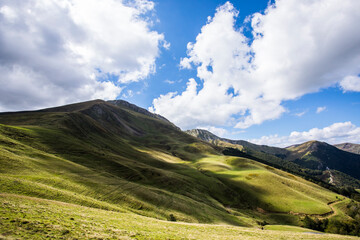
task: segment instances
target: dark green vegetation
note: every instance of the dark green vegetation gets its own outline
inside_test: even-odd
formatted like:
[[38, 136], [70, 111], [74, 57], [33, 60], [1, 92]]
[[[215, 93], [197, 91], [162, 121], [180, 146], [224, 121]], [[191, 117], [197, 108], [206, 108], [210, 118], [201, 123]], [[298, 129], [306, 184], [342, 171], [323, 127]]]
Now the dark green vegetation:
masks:
[[352, 218], [345, 219], [340, 219], [334, 218], [330, 220], [326, 218], [324, 219], [312, 218], [307, 215], [304, 219], [304, 226], [311, 229], [320, 231], [331, 232], [341, 234], [348, 234], [353, 235], [360, 236], [360, 204], [352, 200], [350, 201], [345, 201], [339, 204], [338, 208]]
[[[0, 164], [1, 234], [7, 237], [48, 237], [107, 238], [126, 236], [139, 239], [188, 238], [206, 238], [207, 234], [230, 239], [236, 234], [251, 232], [248, 239], [272, 238], [259, 230], [223, 226], [182, 224], [178, 222], [222, 224], [260, 228], [267, 224], [304, 226], [304, 216], [324, 218], [336, 218], [340, 220], [352, 218], [345, 210], [334, 211], [330, 203], [335, 201], [341, 203], [347, 201], [344, 197], [294, 175], [277, 169], [246, 157], [223, 156], [223, 148], [201, 141], [181, 131], [167, 120], [123, 101], [109, 102], [98, 100], [38, 111], [0, 114]], [[318, 238], [329, 239], [339, 237], [327, 235]], [[188, 234], [190, 230], [195, 232], [194, 236]]]
[[299, 145], [293, 146], [287, 148], [291, 153], [287, 156], [286, 160], [292, 161], [304, 167], [312, 169], [325, 170], [328, 168], [337, 170], [349, 175], [355, 178], [360, 179], [360, 155], [344, 151], [337, 148], [324, 142], [311, 141]]

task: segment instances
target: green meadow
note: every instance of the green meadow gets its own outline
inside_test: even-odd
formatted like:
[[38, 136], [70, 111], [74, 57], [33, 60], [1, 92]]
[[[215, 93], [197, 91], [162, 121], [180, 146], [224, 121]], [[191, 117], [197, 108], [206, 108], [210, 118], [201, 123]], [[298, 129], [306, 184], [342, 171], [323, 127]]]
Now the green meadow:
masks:
[[[312, 230], [297, 231], [303, 224], [304, 216], [333, 218], [341, 221], [350, 219], [344, 207], [347, 199], [299, 177], [246, 158], [223, 156], [220, 148], [194, 138], [182, 132], [170, 123], [125, 108], [97, 101], [43, 111], [12, 114], [0, 114], [0, 163], [1, 234], [2, 238], [48, 238], [139, 239], [210, 239], [236, 239], [240, 236], [246, 239], [344, 239], [344, 236], [314, 234]], [[337, 201], [333, 206], [328, 204]]]
[[354, 237], [340, 235], [326, 234], [318, 234], [314, 231], [297, 227], [287, 226], [278, 226], [268, 227], [263, 230], [256, 228], [249, 228], [226, 225], [197, 224], [163, 221], [138, 215], [133, 213], [123, 213], [103, 210], [55, 201], [9, 194], [0, 194], [0, 210], [2, 214], [0, 227], [1, 233], [0, 237], [7, 239], [19, 238], [28, 239], [45, 239], [43, 238], [58, 239], [210, 239], [274, 239], [322, 239], [326, 240], [339, 239], [359, 239]]

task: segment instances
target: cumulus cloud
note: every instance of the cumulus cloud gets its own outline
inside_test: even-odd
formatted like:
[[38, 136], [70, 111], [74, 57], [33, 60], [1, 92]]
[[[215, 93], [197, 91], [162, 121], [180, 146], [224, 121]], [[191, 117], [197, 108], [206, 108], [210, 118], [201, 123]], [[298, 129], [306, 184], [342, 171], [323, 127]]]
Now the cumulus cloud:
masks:
[[360, 92], [360, 77], [358, 76], [346, 76], [340, 83], [340, 85], [344, 92], [351, 91]]
[[155, 71], [155, 60], [159, 53], [159, 49], [163, 44], [166, 48], [170, 46], [164, 39], [163, 35], [149, 29], [152, 23], [143, 15], [154, 9], [154, 3], [147, 0], [128, 1], [125, 5], [123, 1], [111, 0], [96, 1], [66, 0], [60, 1], [52, 0], [0, 0], [0, 110], [13, 110], [37, 108], [97, 98], [114, 99], [120, 94], [123, 84], [143, 79]]
[[316, 111], [317, 115], [318, 114], [326, 110], [326, 106], [322, 106], [324, 107], [318, 107]]
[[335, 123], [327, 127], [321, 129], [315, 128], [308, 130], [310, 131], [299, 132], [295, 131], [291, 132], [289, 136], [280, 136], [276, 135], [264, 136], [258, 139], [253, 139], [247, 140], [255, 144], [272, 145], [270, 146], [286, 147], [295, 144], [303, 143], [304, 142], [314, 140], [324, 141], [332, 144], [348, 142], [356, 143], [360, 143], [360, 128], [353, 124], [349, 121], [350, 122], [345, 122]]
[[[214, 16], [208, 18], [207, 24], [203, 26], [195, 42], [187, 44], [187, 57], [181, 59], [180, 67], [184, 69], [196, 68], [198, 80], [193, 79], [189, 80], [186, 90], [180, 93], [169, 93], [161, 96], [153, 101], [153, 110], [157, 113], [164, 115], [182, 128], [190, 128], [200, 125], [213, 125], [234, 126], [238, 128], [246, 128], [264, 121], [279, 118], [286, 110], [282, 105], [283, 101], [296, 99], [304, 95], [333, 85], [350, 75], [356, 75], [360, 73], [360, 30], [356, 25], [360, 20], [360, 15], [358, 11], [360, 7], [360, 1], [354, 0], [333, 0], [303, 1], [291, 0], [283, 1], [279, 0], [268, 6], [264, 13], [257, 13], [247, 18], [246, 22], [251, 25], [253, 42], [246, 38], [242, 29], [235, 28], [238, 12], [229, 1], [218, 8]], [[182, 113], [181, 117], [176, 115]]]

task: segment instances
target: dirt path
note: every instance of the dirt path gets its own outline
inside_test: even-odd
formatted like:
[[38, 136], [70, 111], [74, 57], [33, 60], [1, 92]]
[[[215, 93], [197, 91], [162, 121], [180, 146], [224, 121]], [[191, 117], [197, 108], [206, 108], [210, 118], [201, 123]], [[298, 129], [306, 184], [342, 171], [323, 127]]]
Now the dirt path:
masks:
[[334, 205], [344, 200], [345, 199], [339, 199], [335, 201], [333, 201], [328, 203], [328, 205], [331, 209], [331, 213], [330, 211], [327, 215], [326, 213], [326, 216], [319, 216], [319, 219], [323, 219], [331, 217], [336, 215], [338, 214], [337, 210], [332, 206]]

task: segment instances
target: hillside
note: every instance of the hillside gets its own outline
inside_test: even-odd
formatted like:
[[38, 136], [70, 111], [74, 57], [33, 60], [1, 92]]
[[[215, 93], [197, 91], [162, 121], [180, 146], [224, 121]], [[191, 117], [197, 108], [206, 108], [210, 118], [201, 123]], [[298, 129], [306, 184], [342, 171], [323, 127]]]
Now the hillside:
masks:
[[237, 149], [246, 154], [254, 157], [276, 167], [301, 175], [307, 178], [314, 178], [339, 187], [350, 186], [356, 188], [360, 188], [360, 155], [355, 154], [343, 151], [326, 143], [315, 141], [310, 141], [305, 143], [292, 146], [285, 148], [272, 147], [264, 145], [256, 145], [243, 140], [232, 140], [219, 137], [205, 130], [199, 129], [194, 129], [185, 132], [204, 141], [210, 142], [218, 146], [233, 148]]
[[[181, 232], [190, 227], [201, 240], [206, 238], [200, 231], [208, 225], [195, 225], [201, 223], [227, 225], [221, 227], [229, 240], [236, 231], [240, 235], [250, 231], [254, 239], [272, 238], [258, 229], [265, 225], [275, 225], [308, 226], [305, 217], [334, 219], [322, 230], [340, 234], [342, 228], [335, 225], [339, 222], [354, 226], [357, 220], [349, 215], [344, 209], [334, 209], [332, 203], [349, 204], [348, 199], [299, 177], [245, 157], [223, 156], [223, 148], [197, 139], [183, 132], [164, 118], [123, 102], [108, 102], [97, 100], [87, 102], [36, 111], [9, 113], [0, 113], [0, 186], [3, 223], [0, 227], [2, 235], [11, 238], [33, 236], [40, 238], [42, 226], [47, 225], [49, 237], [69, 234], [73, 237], [78, 237], [82, 230], [88, 232], [91, 236], [113, 234], [141, 239], [152, 238], [177, 237], [195, 238]], [[157, 230], [167, 228], [172, 230], [157, 236], [150, 232], [152, 227]], [[217, 227], [212, 224], [206, 231], [214, 235]], [[129, 218], [128, 226], [115, 219]], [[176, 224], [167, 221], [194, 223], [194, 225]], [[338, 238], [327, 234], [319, 239]], [[293, 236], [277, 232], [273, 236]], [[235, 226], [251, 227], [251, 229], [236, 228]], [[222, 239], [221, 233], [215, 233]], [[283, 227], [288, 230], [293, 228]]]
[[334, 146], [344, 151], [351, 152], [351, 153], [360, 154], [360, 144], [348, 143], [343, 143], [341, 144], [335, 144]]
[[250, 149], [254, 151], [272, 155], [281, 158], [287, 155], [290, 152], [287, 150], [282, 148], [274, 147], [263, 145], [259, 145], [251, 143], [247, 141], [241, 140], [233, 140], [219, 137], [206, 130], [198, 129], [194, 129], [185, 131], [187, 133], [202, 140], [210, 142], [212, 141], [219, 140], [223, 142], [226, 142], [235, 145], [240, 145], [250, 150]]
[[331, 145], [324, 142], [310, 141], [305, 143], [286, 148], [292, 152], [285, 158], [298, 164], [305, 167], [312, 169], [326, 170], [328, 168], [337, 170], [347, 174], [360, 180], [360, 155], [355, 154], [348, 152], [343, 151]]
[[2, 221], [0, 227], [0, 238], [5, 239], [13, 239], [12, 235], [18, 239], [42, 239], [46, 238], [55, 239], [172, 239], [176, 240], [191, 239], [199, 239], [208, 240], [210, 235], [212, 239], [221, 239], [230, 240], [241, 239], [256, 240], [261, 239], [278, 240], [276, 239], [331, 240], [358, 239], [360, 238], [341, 235], [327, 234], [323, 234], [304, 228], [290, 226], [274, 225], [266, 231], [254, 228], [247, 228], [224, 225], [195, 224], [171, 222], [153, 219], [130, 213], [125, 213], [109, 211], [60, 202], [24, 196], [5, 194], [0, 194], [0, 210], [5, 217], [0, 217]]

